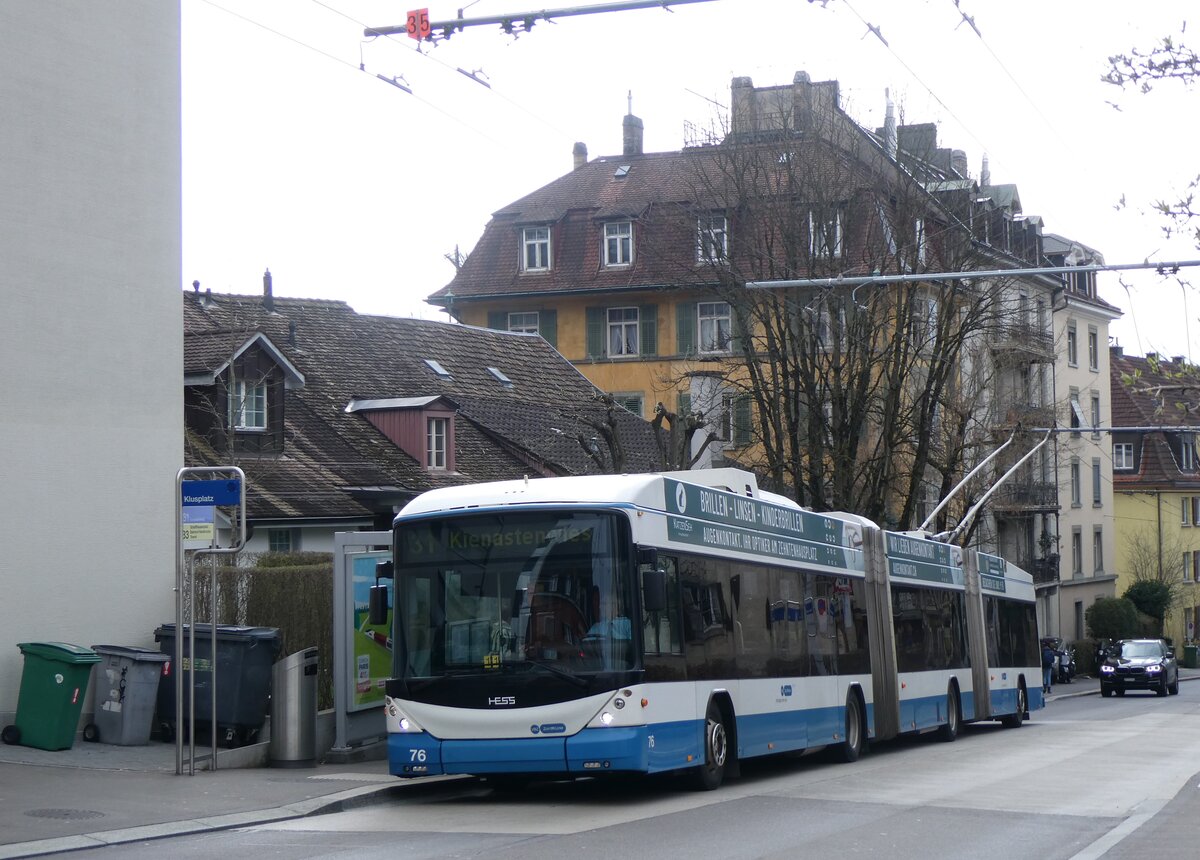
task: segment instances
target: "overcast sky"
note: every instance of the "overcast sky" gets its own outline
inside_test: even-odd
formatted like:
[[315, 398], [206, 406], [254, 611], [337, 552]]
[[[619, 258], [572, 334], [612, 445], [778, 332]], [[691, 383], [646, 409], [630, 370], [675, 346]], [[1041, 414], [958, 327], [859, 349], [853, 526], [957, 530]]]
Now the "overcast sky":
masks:
[[[446, 319], [422, 301], [454, 276], [446, 255], [470, 252], [493, 211], [570, 171], [574, 142], [586, 143], [590, 157], [619, 154], [628, 95], [645, 125], [645, 151], [677, 151], [728, 107], [730, 79], [749, 75], [756, 86], [785, 85], [802, 69], [814, 80], [839, 79], [844, 109], [868, 129], [882, 125], [887, 89], [906, 123], [938, 123], [940, 146], [965, 150], [976, 180], [986, 152], [993, 183], [1016, 183], [1026, 215], [1041, 215], [1047, 230], [1093, 246], [1112, 264], [1200, 259], [1190, 241], [1165, 237], [1152, 203], [1182, 188], [1200, 171], [1200, 92], [1180, 84], [1158, 85], [1151, 93], [1125, 92], [1100, 82], [1107, 57], [1179, 32], [1191, 3], [1169, 0], [1138, 4], [1123, 0], [828, 0], [728, 0], [564, 18], [513, 37], [496, 26], [471, 27], [431, 46], [402, 36], [364, 39], [363, 28], [402, 25], [410, 4], [369, 0], [183, 0], [184, 282], [221, 292], [260, 292], [263, 269], [271, 268], [276, 295], [347, 300], [359, 312]], [[1101, 295], [1125, 312], [1112, 331], [1128, 352], [1200, 356], [1200, 294], [1150, 273], [1101, 274]], [[461, 0], [466, 18], [595, 4], [590, 0], [549, 5], [543, 0]], [[456, 18], [459, 4], [430, 3], [434, 21]], [[411, 94], [377, 77], [396, 78]], [[1184, 271], [1200, 284], [1200, 268]]]

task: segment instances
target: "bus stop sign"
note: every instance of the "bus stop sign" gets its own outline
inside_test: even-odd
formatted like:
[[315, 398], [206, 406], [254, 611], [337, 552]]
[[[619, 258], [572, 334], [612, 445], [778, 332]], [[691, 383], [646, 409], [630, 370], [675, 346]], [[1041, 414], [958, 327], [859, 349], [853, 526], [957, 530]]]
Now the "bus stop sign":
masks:
[[235, 506], [241, 504], [241, 482], [236, 479], [227, 479], [223, 480], [181, 481], [181, 498], [183, 506]]

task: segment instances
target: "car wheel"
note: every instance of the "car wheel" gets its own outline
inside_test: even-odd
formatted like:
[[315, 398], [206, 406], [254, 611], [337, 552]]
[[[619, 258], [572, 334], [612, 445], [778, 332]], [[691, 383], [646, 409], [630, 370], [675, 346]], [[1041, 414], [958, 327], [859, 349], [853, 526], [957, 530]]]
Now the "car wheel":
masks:
[[1107, 698], [1113, 696], [1113, 689], [1109, 686], [1101, 684], [1100, 689], [1101, 696]]
[[1155, 690], [1157, 696], [1163, 697], [1167, 696], [1169, 692], [1167, 678], [1164, 676]]
[[1168, 690], [1171, 695], [1178, 695], [1179, 691], [1179, 679], [1177, 674], [1174, 680], [1168, 687]]

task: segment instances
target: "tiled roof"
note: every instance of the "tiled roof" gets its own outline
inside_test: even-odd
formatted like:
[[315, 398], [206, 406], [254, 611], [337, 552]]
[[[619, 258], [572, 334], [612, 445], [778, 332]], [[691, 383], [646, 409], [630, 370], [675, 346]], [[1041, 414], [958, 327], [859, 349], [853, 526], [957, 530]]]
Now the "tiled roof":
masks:
[[[255, 491], [249, 501], [251, 518], [370, 516], [370, 496], [386, 496], [388, 487], [399, 500], [437, 486], [517, 477], [536, 473], [576, 474], [600, 471], [581, 447], [578, 436], [593, 433], [586, 420], [604, 414], [596, 399], [599, 391], [539, 336], [486, 330], [433, 321], [357, 314], [344, 301], [274, 298], [274, 313], [266, 313], [259, 296], [211, 295], [184, 292], [185, 366], [195, 371], [212, 369], [214, 358], [260, 331], [304, 376], [304, 385], [285, 394], [284, 456], [239, 461]], [[352, 399], [381, 400], [443, 396], [459, 407], [455, 430], [455, 473], [428, 471], [393, 443], [362, 414], [345, 412]], [[627, 448], [626, 471], [648, 471], [658, 466], [651, 425], [635, 416], [622, 412], [622, 438]], [[188, 465], [215, 465], [223, 459], [192, 434], [188, 441]], [[449, 372], [448, 378], [436, 374], [424, 360], [433, 359]], [[488, 368], [498, 368], [512, 384], [506, 387]]]
[[1200, 426], [1200, 370], [1181, 361], [1166, 361], [1148, 357], [1129, 356], [1111, 349], [1110, 358], [1112, 426], [1116, 435], [1121, 432], [1119, 428], [1154, 428], [1127, 432], [1141, 441], [1137, 472], [1113, 471], [1114, 485], [1169, 485], [1182, 488], [1200, 486], [1200, 473], [1182, 471], [1167, 436], [1175, 428], [1182, 429]]

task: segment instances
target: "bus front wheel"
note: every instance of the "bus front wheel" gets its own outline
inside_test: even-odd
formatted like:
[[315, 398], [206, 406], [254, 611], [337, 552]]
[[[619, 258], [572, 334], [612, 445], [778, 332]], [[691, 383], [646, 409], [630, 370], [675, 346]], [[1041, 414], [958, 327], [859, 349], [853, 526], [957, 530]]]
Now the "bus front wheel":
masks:
[[721, 710], [714, 700], [709, 702], [707, 710], [704, 729], [704, 763], [695, 769], [693, 783], [698, 790], [714, 790], [720, 786], [724, 778], [728, 756], [728, 734]]

